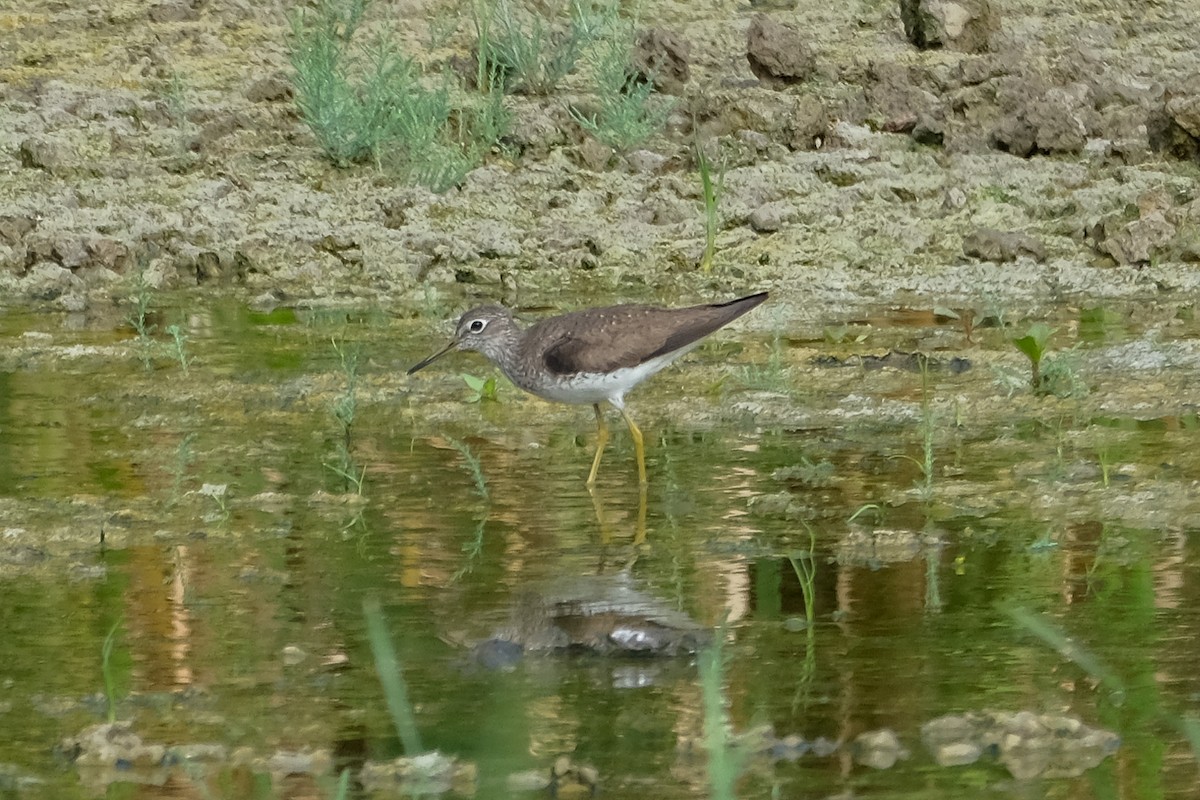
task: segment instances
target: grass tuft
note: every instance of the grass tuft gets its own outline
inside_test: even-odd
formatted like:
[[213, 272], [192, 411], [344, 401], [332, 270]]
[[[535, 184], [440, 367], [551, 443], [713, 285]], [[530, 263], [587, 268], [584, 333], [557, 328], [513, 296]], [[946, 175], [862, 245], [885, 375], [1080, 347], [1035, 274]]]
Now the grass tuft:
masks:
[[643, 143], [662, 129], [675, 105], [674, 99], [657, 96], [652, 79], [642, 79], [630, 64], [635, 38], [635, 22], [618, 17], [615, 3], [609, 10], [602, 24], [598, 40], [590, 50], [591, 84], [598, 109], [589, 116], [572, 107], [571, 114], [583, 128], [598, 140], [621, 153]]
[[476, 32], [477, 74], [475, 83], [482, 87], [491, 82], [509, 92], [536, 95], [548, 95], [573, 70], [586, 48], [595, 39], [595, 31], [578, 0], [571, 0], [567, 8], [571, 23], [563, 30], [546, 23], [546, 16], [556, 16], [562, 9], [554, 9], [549, 13], [531, 13], [516, 6], [509, 0], [473, 0], [471, 10]]
[[291, 13], [290, 59], [293, 66], [296, 104], [326, 157], [338, 168], [367, 163], [396, 172], [437, 192], [458, 185], [503, 132], [507, 118], [500, 98], [476, 106], [454, 107], [447, 83], [431, 89], [423, 85], [421, 69], [396, 46], [389, 31], [379, 32], [362, 44], [357, 38], [369, 0], [317, 0], [315, 6]]

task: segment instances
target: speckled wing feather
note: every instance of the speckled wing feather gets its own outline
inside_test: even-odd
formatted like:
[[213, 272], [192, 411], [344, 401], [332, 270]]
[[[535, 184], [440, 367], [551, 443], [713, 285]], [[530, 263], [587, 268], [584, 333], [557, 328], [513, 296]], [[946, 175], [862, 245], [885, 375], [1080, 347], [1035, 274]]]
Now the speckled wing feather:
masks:
[[532, 327], [526, 341], [539, 343], [543, 348], [543, 362], [547, 370], [556, 375], [609, 372], [622, 367], [632, 367], [656, 357], [668, 354], [685, 347], [710, 334], [758, 305], [766, 299], [766, 292], [724, 303], [679, 309], [668, 309], [637, 305], [626, 305], [588, 310], [546, 320]]

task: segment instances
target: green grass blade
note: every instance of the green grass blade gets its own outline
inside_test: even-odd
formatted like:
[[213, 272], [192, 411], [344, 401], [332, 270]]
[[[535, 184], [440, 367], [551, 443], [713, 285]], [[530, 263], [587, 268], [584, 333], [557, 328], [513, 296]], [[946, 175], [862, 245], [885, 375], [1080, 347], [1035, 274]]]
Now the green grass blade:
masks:
[[415, 755], [424, 752], [409, 699], [399, 660], [392, 644], [378, 600], [369, 598], [363, 601], [363, 611], [370, 645], [387, 704], [396, 730], [406, 754]]

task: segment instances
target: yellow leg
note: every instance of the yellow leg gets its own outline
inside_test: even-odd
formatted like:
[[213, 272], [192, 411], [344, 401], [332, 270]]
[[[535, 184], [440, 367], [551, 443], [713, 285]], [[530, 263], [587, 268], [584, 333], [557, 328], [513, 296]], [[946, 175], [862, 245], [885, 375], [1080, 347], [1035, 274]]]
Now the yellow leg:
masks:
[[606, 424], [599, 404], [594, 404], [594, 408], [597, 424], [597, 436], [596, 451], [590, 473], [587, 482], [588, 486], [594, 485], [597, 475], [603, 452], [609, 439], [609, 432]]
[[634, 443], [640, 482], [640, 486], [644, 487], [648, 484], [646, 472], [644, 453], [644, 441], [642, 433], [629, 414], [622, 408], [620, 412], [626, 423]]

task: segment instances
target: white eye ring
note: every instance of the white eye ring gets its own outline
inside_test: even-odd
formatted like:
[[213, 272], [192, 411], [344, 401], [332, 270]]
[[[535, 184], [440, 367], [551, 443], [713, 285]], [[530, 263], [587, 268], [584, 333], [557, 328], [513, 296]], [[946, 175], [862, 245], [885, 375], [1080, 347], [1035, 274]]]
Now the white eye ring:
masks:
[[471, 322], [468, 327], [469, 332], [478, 334], [481, 333], [486, 327], [489, 321], [482, 319], [476, 319]]

